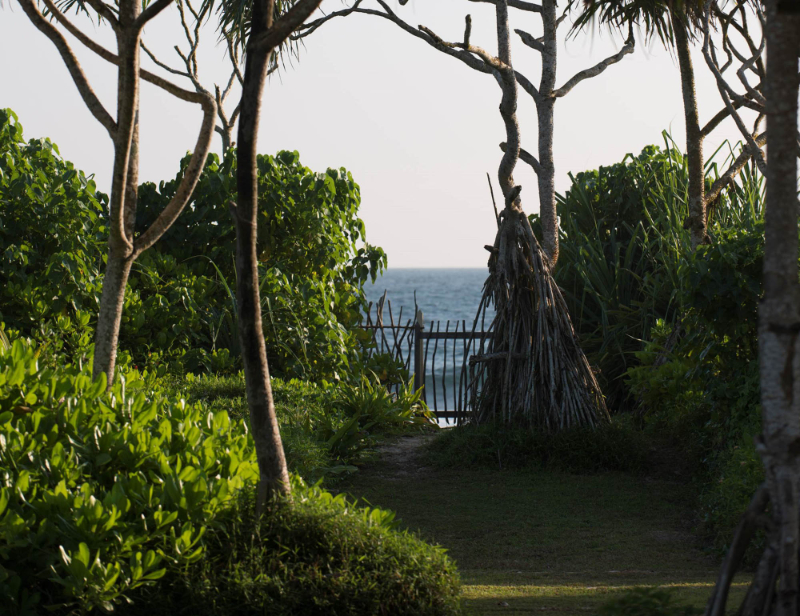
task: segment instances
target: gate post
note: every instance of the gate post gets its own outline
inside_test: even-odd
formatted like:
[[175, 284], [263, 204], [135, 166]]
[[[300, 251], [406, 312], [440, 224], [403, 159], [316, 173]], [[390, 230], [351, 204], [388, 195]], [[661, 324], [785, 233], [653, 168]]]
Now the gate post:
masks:
[[414, 325], [414, 389], [415, 391], [424, 386], [424, 366], [422, 330], [425, 327], [421, 321], [422, 313], [418, 310]]

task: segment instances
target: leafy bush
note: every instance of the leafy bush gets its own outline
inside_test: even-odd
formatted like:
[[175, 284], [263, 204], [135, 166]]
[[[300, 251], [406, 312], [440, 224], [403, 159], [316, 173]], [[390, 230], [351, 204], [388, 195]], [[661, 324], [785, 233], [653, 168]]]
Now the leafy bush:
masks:
[[[369, 336], [356, 328], [364, 301], [363, 284], [385, 267], [386, 257], [381, 249], [364, 243], [364, 222], [357, 215], [360, 202], [359, 187], [345, 169], [318, 174], [301, 165], [297, 152], [282, 152], [275, 156], [259, 156], [259, 238], [262, 309], [271, 371], [277, 375], [317, 380], [348, 379], [363, 362], [362, 352]], [[46, 355], [54, 357], [63, 350], [74, 358], [90, 350], [106, 255], [108, 198], [96, 190], [93, 180], [62, 159], [49, 139], [24, 142], [21, 125], [11, 110], [0, 110], [0, 323], [49, 346]], [[162, 371], [229, 373], [239, 368], [238, 334], [235, 322], [234, 230], [227, 205], [235, 195], [235, 154], [223, 160], [210, 156], [190, 204], [162, 241], [142, 255], [134, 265], [125, 297], [119, 347], [132, 355], [135, 363]], [[183, 174], [183, 166], [175, 180], [160, 185], [144, 184], [139, 189], [138, 226], [149, 224], [173, 194]]]
[[683, 336], [664, 364], [653, 369], [653, 360], [662, 350], [671, 329], [662, 323], [652, 331], [652, 339], [638, 355], [641, 365], [628, 371], [628, 384], [646, 409], [648, 429], [672, 437], [695, 463], [703, 488], [700, 495], [700, 507], [704, 531], [718, 548], [724, 549], [756, 488], [763, 479], [763, 471], [755, 452], [754, 439], [761, 429], [760, 391], [757, 352], [757, 305], [761, 290], [764, 232], [762, 223], [757, 222], [749, 228], [717, 229], [713, 244], [701, 247], [687, 258], [681, 272], [687, 283], [681, 301], [685, 309], [681, 324]]
[[502, 468], [516, 468], [529, 467], [559, 470], [576, 473], [590, 473], [606, 471], [640, 471], [646, 468], [649, 448], [643, 435], [616, 417], [611, 423], [594, 429], [575, 429], [552, 434], [493, 425], [466, 425], [447, 430], [431, 443], [428, 455], [430, 462], [442, 466], [490, 466]]
[[[351, 373], [350, 365], [359, 360], [359, 350], [368, 337], [355, 329], [365, 302], [363, 286], [370, 277], [374, 280], [386, 263], [384, 251], [365, 242], [365, 225], [358, 216], [360, 189], [346, 169], [329, 169], [324, 173], [315, 173], [300, 163], [298, 152], [281, 151], [275, 156], [257, 157], [259, 201], [258, 223], [262, 309], [271, 370], [276, 374], [314, 380], [343, 378]], [[235, 329], [235, 302], [226, 290], [234, 288], [235, 231], [228, 207], [235, 198], [236, 156], [233, 150], [222, 160], [211, 154], [188, 207], [154, 250], [175, 260], [194, 275], [217, 280], [215, 299], [203, 298], [203, 310], [210, 311], [205, 330], [213, 333], [214, 343], [238, 355], [238, 335]], [[175, 180], [140, 186], [137, 226], [148, 226], [174, 194], [188, 160], [187, 156]]]
[[429, 546], [410, 534], [394, 530], [394, 513], [377, 509], [354, 507], [342, 494], [335, 497], [324, 491], [295, 482], [292, 500], [284, 505], [274, 507], [260, 524], [255, 518], [251, 499], [246, 499], [224, 528], [210, 534], [206, 539], [208, 550], [203, 561], [165, 579], [160, 587], [145, 590], [123, 614], [223, 616], [247, 616], [260, 614], [325, 616], [391, 614], [440, 615], [459, 614], [459, 582], [455, 567], [442, 548]]
[[[626, 371], [639, 365], [638, 356], [658, 319], [671, 325], [686, 312], [686, 299], [695, 290], [706, 293], [713, 303], [713, 293], [720, 290], [719, 284], [703, 288], [697, 259], [689, 265], [693, 253], [689, 233], [683, 225], [688, 215], [688, 171], [685, 159], [665, 131], [665, 147], [648, 146], [637, 156], [627, 155], [620, 163], [571, 176], [572, 184], [563, 196], [559, 195], [557, 205], [561, 226], [561, 251], [555, 277], [565, 296], [573, 322], [591, 363], [598, 367], [602, 388], [612, 409], [628, 408], [636, 402], [625, 382]], [[746, 169], [736, 182], [724, 190], [712, 208], [709, 231], [714, 242], [711, 247], [725, 250], [727, 233], [752, 233], [763, 214], [763, 183], [759, 176]], [[706, 182], [709, 186], [719, 175], [714, 161], [707, 165]], [[729, 262], [728, 274], [734, 276], [735, 267], [744, 263], [738, 258]], [[534, 230], [539, 228], [537, 217], [533, 215]]]
[[[390, 394], [382, 385], [364, 378], [360, 384], [338, 383], [311, 383], [294, 379], [286, 381], [277, 378], [272, 381], [274, 398], [287, 461], [290, 471], [311, 482], [356, 471], [365, 452], [371, 450], [381, 436], [401, 429], [430, 427], [435, 425], [429, 412], [420, 399], [421, 392], [415, 392], [408, 385], [397, 395]], [[227, 411], [233, 418], [248, 419], [243, 376], [190, 376], [185, 380], [173, 381], [167, 386], [177, 394], [185, 395], [190, 401], [201, 401]]]
[[0, 320], [10, 329], [21, 331], [49, 344], [49, 351], [74, 353], [87, 348], [91, 340], [91, 325], [98, 307], [106, 230], [105, 215], [108, 205], [107, 197], [97, 191], [93, 180], [60, 157], [57, 146], [47, 139], [24, 142], [17, 116], [10, 109], [0, 109]]
[[137, 614], [224, 614], [263, 613], [375, 614], [385, 606], [389, 613], [430, 614], [458, 613], [458, 581], [454, 566], [441, 551], [393, 528], [391, 512], [359, 508], [316, 487], [308, 488], [297, 478], [292, 501], [275, 504], [259, 525], [255, 522], [252, 503], [258, 473], [253, 444], [242, 421], [230, 418], [225, 409], [199, 401], [190, 404], [157, 391], [146, 393], [155, 380], [125, 368], [108, 394], [81, 366], [41, 367], [33, 346], [17, 339], [10, 347], [0, 344], [0, 543], [0, 599], [11, 616], [39, 614], [44, 610], [67, 614], [97, 610]]
[[672, 594], [669, 590], [660, 588], [635, 588], [601, 606], [598, 611], [598, 616], [698, 616], [703, 614], [703, 610], [689, 605], [676, 605]]
[[144, 393], [144, 384], [135, 371], [127, 372], [107, 394], [101, 381], [93, 383], [88, 370], [75, 366], [40, 368], [37, 351], [19, 339], [8, 350], [0, 349], [0, 543], [0, 595], [13, 614], [33, 614], [56, 606], [65, 612], [111, 608], [133, 589], [162, 577], [168, 567], [181, 567], [202, 558], [201, 536], [243, 487], [256, 483], [257, 473], [253, 444], [240, 422], [231, 422], [227, 413]]

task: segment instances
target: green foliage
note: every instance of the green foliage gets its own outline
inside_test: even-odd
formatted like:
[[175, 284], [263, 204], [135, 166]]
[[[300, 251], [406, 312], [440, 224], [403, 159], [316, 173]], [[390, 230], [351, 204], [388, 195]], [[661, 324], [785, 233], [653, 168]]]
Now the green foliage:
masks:
[[607, 471], [639, 472], [647, 467], [649, 449], [647, 442], [641, 433], [619, 418], [615, 418], [611, 423], [594, 429], [579, 428], [552, 434], [494, 425], [467, 425], [444, 431], [431, 445], [428, 454], [430, 461], [438, 466], [457, 467], [534, 468], [557, 470], [575, 473], [593, 473]]
[[[639, 354], [659, 319], [671, 325], [701, 298], [692, 299], [692, 292], [706, 293], [707, 309], [739, 310], [739, 318], [749, 318], [752, 301], [743, 307], [714, 300], [715, 291], [730, 295], [733, 302], [752, 292], [753, 272], [759, 266], [746, 252], [758, 242], [757, 226], [763, 211], [763, 186], [761, 178], [747, 168], [732, 186], [727, 187], [713, 206], [709, 232], [713, 243], [693, 256], [689, 232], [682, 226], [688, 215], [688, 171], [686, 161], [666, 132], [664, 149], [649, 145], [637, 156], [627, 155], [621, 163], [576, 175], [568, 192], [558, 198], [558, 212], [561, 223], [561, 251], [555, 277], [563, 291], [572, 318], [590, 362], [599, 368], [599, 378], [611, 409], [624, 408], [634, 402], [625, 380], [626, 371], [639, 365]], [[734, 255], [727, 250], [733, 238], [751, 237], [750, 247], [742, 245]], [[706, 169], [707, 187], [717, 178], [720, 170], [712, 158]], [[736, 279], [726, 280], [726, 267], [743, 269]], [[718, 260], [717, 269], [703, 271], [703, 260]], [[735, 298], [730, 285], [738, 285], [743, 295]], [[539, 226], [535, 216], [531, 218], [536, 230]]]
[[[315, 380], [349, 378], [360, 364], [367, 337], [353, 327], [359, 320], [364, 301], [363, 285], [387, 264], [383, 250], [365, 243], [364, 222], [357, 216], [361, 192], [349, 173], [343, 169], [317, 174], [300, 164], [297, 152], [282, 152], [275, 156], [259, 156], [259, 244], [262, 308], [271, 370], [274, 374]], [[23, 141], [22, 128], [12, 111], [0, 109], [0, 323], [49, 346], [46, 354], [53, 357], [62, 350], [74, 358], [89, 351], [99, 302], [107, 239], [107, 197], [95, 190], [94, 182], [59, 156], [57, 147], [47, 140]], [[230, 373], [239, 367], [238, 333], [235, 322], [235, 234], [228, 208], [235, 196], [235, 152], [223, 160], [210, 156], [189, 206], [156, 247], [144, 253], [135, 263], [125, 296], [119, 348], [130, 353], [137, 365], [161, 371]], [[151, 223], [173, 195], [188, 161], [187, 156], [176, 179], [157, 186], [147, 183], [140, 186], [137, 229]]]
[[[359, 384], [315, 382], [272, 379], [273, 392], [286, 458], [290, 471], [311, 482], [324, 478], [328, 480], [356, 471], [365, 454], [372, 450], [382, 436], [411, 428], [423, 428], [435, 426], [428, 410], [420, 400], [420, 393], [407, 386], [397, 395], [391, 394], [382, 386], [365, 378]], [[168, 385], [177, 394], [185, 395], [190, 401], [200, 401], [225, 410], [234, 418], [248, 418], [243, 376], [209, 376], [191, 377]]]
[[65, 351], [71, 353], [86, 349], [91, 339], [91, 322], [98, 307], [106, 230], [105, 214], [108, 204], [106, 195], [97, 192], [94, 181], [59, 156], [58, 147], [47, 139], [24, 142], [18, 117], [10, 109], [0, 109], [0, 320], [9, 328], [49, 343], [51, 352]]
[[748, 227], [716, 228], [713, 244], [701, 247], [686, 259], [681, 271], [686, 282], [681, 299], [684, 310], [681, 326], [684, 336], [659, 368], [652, 368], [653, 361], [663, 349], [671, 328], [662, 322], [651, 332], [652, 339], [638, 355], [641, 365], [628, 371], [628, 384], [647, 412], [648, 430], [671, 436], [697, 466], [703, 487], [700, 500], [703, 529], [719, 549], [724, 549], [755, 489], [763, 479], [763, 470], [755, 452], [754, 439], [761, 429], [760, 393], [757, 354], [757, 306], [761, 291], [764, 234], [763, 223], [757, 222]]
[[125, 373], [107, 394], [102, 379], [93, 383], [88, 369], [70, 365], [45, 369], [38, 364], [38, 353], [31, 345], [17, 339], [8, 350], [0, 349], [0, 531], [0, 597], [12, 614], [35, 614], [52, 607], [76, 613], [98, 608], [108, 611], [134, 589], [160, 579], [169, 567], [183, 567], [203, 557], [202, 536], [243, 487], [256, 484], [257, 470], [253, 445], [240, 421], [231, 422], [227, 413], [145, 392], [145, 384], [134, 370]]
[[[314, 380], [343, 378], [351, 372], [350, 365], [359, 360], [359, 351], [365, 338], [352, 329], [359, 321], [365, 300], [363, 285], [386, 265], [384, 251], [365, 242], [365, 226], [358, 216], [360, 189], [346, 169], [328, 169], [326, 173], [315, 173], [300, 164], [298, 152], [283, 151], [274, 156], [258, 156], [258, 185], [260, 209], [257, 218], [262, 307], [271, 370], [277, 374]], [[229, 209], [235, 198], [236, 156], [233, 150], [222, 160], [211, 154], [189, 206], [154, 249], [193, 275], [217, 280], [212, 296], [200, 296], [194, 301], [206, 311], [204, 328], [216, 347], [227, 348], [232, 356], [238, 354], [238, 340], [234, 322], [235, 302], [232, 291], [235, 286], [235, 231]], [[173, 196], [182, 176], [182, 170], [174, 180], [159, 185], [145, 184], [140, 188], [137, 227], [149, 225]]]
[[636, 588], [602, 605], [598, 610], [598, 616], [698, 616], [704, 613], [702, 609], [688, 605], [677, 605], [670, 590], [662, 588]]
[[255, 519], [251, 497], [243, 501], [224, 527], [207, 537], [208, 553], [203, 561], [167, 578], [159, 588], [146, 591], [122, 614], [224, 616], [244, 616], [260, 614], [291, 615], [361, 615], [386, 614], [443, 615], [460, 613], [459, 582], [455, 567], [442, 548], [429, 546], [409, 533], [395, 531], [394, 513], [378, 509], [357, 508], [342, 495], [335, 496], [295, 481], [292, 500], [274, 506], [260, 523]]

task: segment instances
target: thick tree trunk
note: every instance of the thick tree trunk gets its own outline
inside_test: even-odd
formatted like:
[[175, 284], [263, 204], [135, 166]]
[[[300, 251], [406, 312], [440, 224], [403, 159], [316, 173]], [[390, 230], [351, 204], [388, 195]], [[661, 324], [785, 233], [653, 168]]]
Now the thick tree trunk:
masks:
[[759, 447], [765, 467], [773, 517], [779, 530], [778, 545], [779, 579], [774, 613], [780, 615], [798, 615], [798, 587], [800, 573], [798, 569], [799, 497], [800, 471], [797, 460], [800, 449], [800, 367], [800, 288], [798, 284], [797, 118], [798, 87], [797, 55], [800, 38], [800, 15], [779, 14], [776, 0], [768, 3], [766, 35], [768, 54], [766, 88], [766, 100], [768, 144], [767, 205], [765, 218], [764, 297], [760, 307], [759, 342], [763, 433]]
[[555, 87], [557, 64], [557, 8], [555, 0], [543, 0], [542, 5], [543, 38], [542, 63], [542, 73], [539, 91], [543, 99], [537, 102], [538, 130], [538, 151], [541, 168], [537, 173], [539, 194], [539, 212], [542, 226], [543, 242], [542, 247], [548, 259], [551, 270], [555, 267], [559, 253], [558, 223], [556, 211], [555, 190], [555, 176], [553, 150], [554, 122], [554, 108], [555, 100], [551, 95]]
[[[797, 123], [799, 82], [797, 70], [798, 46], [800, 42], [800, 13], [783, 13], [778, 10], [779, 0], [768, 0], [766, 34], [768, 56], [765, 88], [769, 162], [767, 168], [767, 204], [765, 218], [766, 238], [763, 275], [764, 297], [759, 308], [759, 353], [762, 417], [762, 434], [756, 445], [764, 464], [772, 521], [768, 543], [740, 612], [745, 615], [770, 614], [781, 616], [798, 616], [800, 577], [798, 558], [800, 526], [800, 473], [797, 462], [800, 455], [800, 287], [798, 279]], [[725, 608], [724, 601], [718, 601], [707, 609], [708, 616], [723, 616]], [[719, 576], [715, 597], [724, 597], [730, 577]]]
[[[256, 447], [260, 476], [257, 510], [259, 514], [272, 494], [290, 494], [290, 482], [274, 405], [262, 326], [256, 245], [257, 233], [257, 139], [262, 93], [272, 50], [261, 51], [255, 50], [247, 53], [238, 131], [237, 178], [238, 199], [235, 214], [237, 237], [237, 251], [236, 256], [238, 319], [251, 428]], [[260, 0], [255, 0], [250, 40], [269, 29], [272, 3], [268, 4], [268, 11]]]
[[686, 24], [676, 10], [672, 10], [671, 16], [680, 71], [686, 131], [686, 147], [689, 176], [689, 218], [688, 222], [691, 234], [692, 247], [695, 248], [706, 241], [706, 213], [705, 209], [703, 139], [700, 126], [690, 43]]

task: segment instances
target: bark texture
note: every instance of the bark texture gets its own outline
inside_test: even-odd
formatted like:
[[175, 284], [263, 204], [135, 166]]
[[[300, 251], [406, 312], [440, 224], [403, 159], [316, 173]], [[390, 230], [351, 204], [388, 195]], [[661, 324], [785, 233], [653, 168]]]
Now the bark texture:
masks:
[[[275, 410], [262, 327], [261, 305], [258, 280], [257, 237], [257, 138], [263, 89], [272, 49], [250, 51], [246, 57], [238, 133], [237, 168], [237, 183], [238, 197], [234, 215], [237, 235], [237, 250], [236, 257], [238, 320], [251, 427], [256, 447], [260, 476], [258, 500], [259, 513], [269, 498], [276, 494], [290, 494], [290, 483]], [[267, 31], [271, 25], [273, 3], [255, 0], [253, 10], [251, 37], [256, 37]]]
[[701, 131], [695, 85], [695, 78], [691, 55], [691, 49], [687, 24], [677, 11], [671, 11], [671, 17], [675, 41], [675, 46], [679, 62], [683, 103], [686, 129], [686, 142], [689, 177], [689, 216], [688, 225], [690, 230], [693, 249], [706, 242], [706, 215], [704, 187], [703, 135]]
[[237, 167], [237, 205], [231, 208], [236, 227], [237, 242], [236, 255], [238, 320], [251, 428], [255, 444], [260, 474], [256, 511], [259, 516], [273, 496], [290, 495], [291, 487], [274, 404], [262, 325], [257, 252], [258, 181], [257, 164], [257, 140], [263, 90], [274, 48], [278, 46], [318, 7], [320, 0], [300, 0], [280, 19], [274, 20], [275, 0], [254, 0], [242, 86], [238, 132]]
[[608, 415], [601, 392], [586, 358], [579, 345], [563, 298], [550, 273], [550, 262], [533, 233], [530, 223], [522, 207], [521, 187], [514, 184], [513, 173], [521, 152], [517, 108], [518, 88], [511, 60], [507, 6], [505, 0], [497, 0], [496, 5], [498, 48], [498, 58], [494, 59], [495, 75], [503, 93], [500, 108], [507, 135], [497, 175], [505, 203], [494, 244], [490, 249], [489, 271], [474, 328], [485, 321], [487, 307], [494, 306], [496, 315], [492, 323], [493, 337], [481, 341], [479, 349], [470, 358], [470, 380], [466, 395], [473, 414], [459, 419], [480, 423], [497, 422], [553, 431], [579, 426], [594, 426], [607, 420]]
[[[797, 616], [800, 573], [798, 558], [800, 523], [800, 471], [798, 458], [800, 454], [800, 367], [800, 287], [798, 283], [797, 106], [799, 85], [797, 67], [800, 38], [800, 12], [780, 12], [777, 0], [768, 0], [766, 26], [768, 57], [765, 88], [769, 161], [767, 172], [766, 240], [763, 271], [764, 296], [759, 308], [759, 355], [762, 411], [762, 433], [756, 445], [764, 463], [770, 516], [765, 517], [766, 498], [757, 494], [739, 529], [756, 519], [768, 530], [768, 542], [740, 611], [743, 616], [773, 614], [780, 616]], [[752, 533], [737, 532], [706, 613], [710, 616], [722, 616], [725, 612], [728, 588], [739, 559]]]

